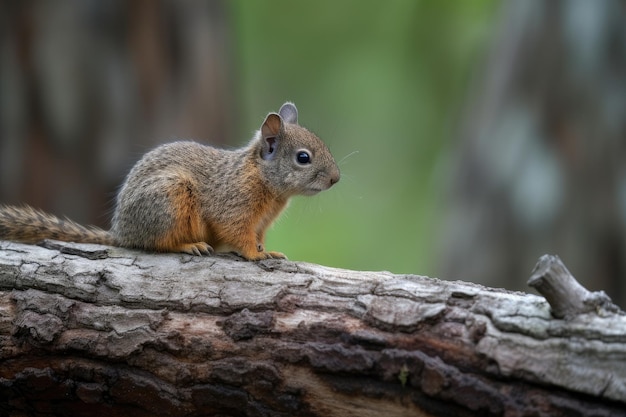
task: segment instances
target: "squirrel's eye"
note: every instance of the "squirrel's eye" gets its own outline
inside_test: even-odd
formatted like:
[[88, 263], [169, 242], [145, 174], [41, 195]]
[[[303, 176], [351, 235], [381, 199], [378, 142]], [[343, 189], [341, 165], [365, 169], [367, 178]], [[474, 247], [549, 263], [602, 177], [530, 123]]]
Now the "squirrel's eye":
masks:
[[304, 151], [299, 151], [297, 154], [296, 159], [298, 163], [303, 164], [307, 164], [311, 162], [311, 159], [310, 154]]

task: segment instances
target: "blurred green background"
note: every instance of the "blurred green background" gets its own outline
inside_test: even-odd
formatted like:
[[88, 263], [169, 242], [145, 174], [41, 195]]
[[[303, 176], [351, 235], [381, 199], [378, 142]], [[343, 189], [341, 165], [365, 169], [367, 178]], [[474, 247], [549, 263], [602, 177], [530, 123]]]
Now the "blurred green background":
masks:
[[400, 273], [436, 274], [436, 254], [445, 172], [445, 151], [450, 145], [456, 118], [473, 70], [484, 55], [491, 31], [497, 2], [484, 0], [467, 2], [398, 0], [383, 2], [350, 0], [340, 1], [293, 2], [294, 1], [232, 2], [236, 36], [237, 89], [245, 116], [239, 126], [239, 137], [245, 138], [260, 124], [267, 110], [276, 110], [284, 100], [294, 100], [300, 111], [300, 123], [314, 131], [329, 145], [342, 171], [342, 180], [336, 187], [313, 198], [294, 198], [290, 207], [268, 235], [268, 247], [284, 250], [290, 258], [354, 269], [389, 270]]

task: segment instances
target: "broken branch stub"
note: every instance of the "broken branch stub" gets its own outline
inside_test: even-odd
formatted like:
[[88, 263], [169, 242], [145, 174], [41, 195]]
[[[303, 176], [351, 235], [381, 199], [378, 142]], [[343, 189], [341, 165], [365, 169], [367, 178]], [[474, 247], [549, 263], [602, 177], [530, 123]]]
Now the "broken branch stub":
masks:
[[592, 312], [596, 312], [601, 315], [623, 313], [603, 291], [597, 292], [590, 292], [579, 283], [569, 271], [557, 255], [543, 255], [537, 263], [527, 284], [534, 288], [545, 297], [551, 307], [551, 313], [556, 318], [570, 319], [576, 316]]

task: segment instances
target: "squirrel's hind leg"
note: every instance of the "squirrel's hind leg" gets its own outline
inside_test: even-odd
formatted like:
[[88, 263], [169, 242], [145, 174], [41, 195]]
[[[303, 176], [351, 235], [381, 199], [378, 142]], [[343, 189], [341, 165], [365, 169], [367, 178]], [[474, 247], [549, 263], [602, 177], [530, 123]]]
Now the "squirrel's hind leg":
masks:
[[180, 176], [173, 180], [169, 186], [165, 187], [166, 197], [169, 201], [168, 208], [162, 216], [169, 216], [169, 221], [165, 222], [168, 226], [162, 235], [156, 238], [156, 249], [161, 252], [185, 253], [197, 256], [214, 254], [214, 250], [209, 241], [209, 235], [207, 226], [202, 218], [194, 180]]

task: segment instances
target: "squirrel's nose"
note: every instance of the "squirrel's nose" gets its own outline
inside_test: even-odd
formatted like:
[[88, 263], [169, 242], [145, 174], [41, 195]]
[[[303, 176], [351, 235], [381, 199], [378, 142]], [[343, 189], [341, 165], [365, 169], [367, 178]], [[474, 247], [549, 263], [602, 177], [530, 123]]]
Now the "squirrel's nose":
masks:
[[330, 186], [331, 186], [337, 183], [340, 179], [340, 174], [338, 169], [337, 171], [331, 174], [330, 179]]

